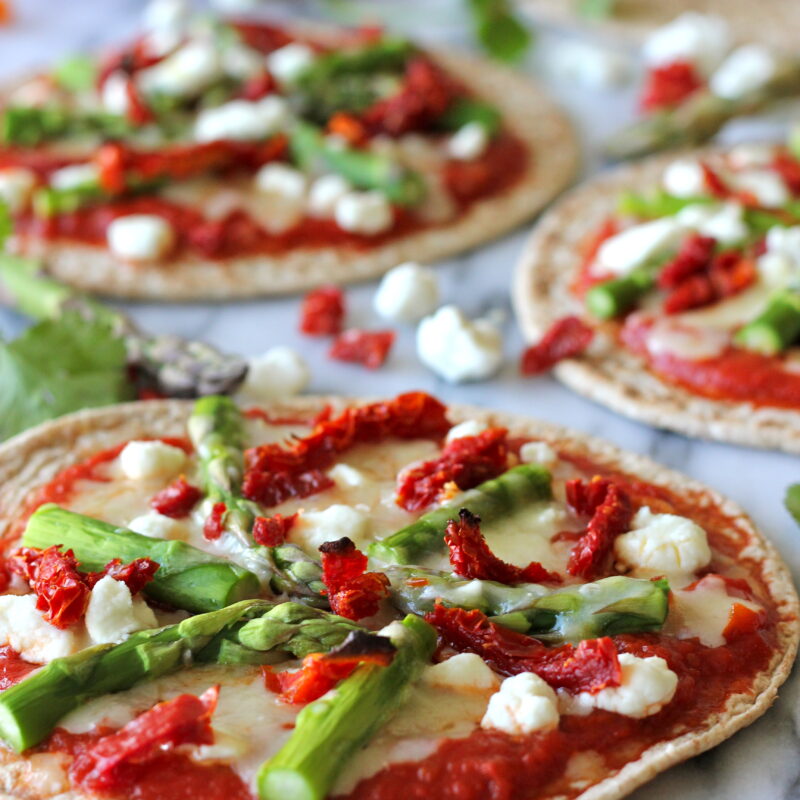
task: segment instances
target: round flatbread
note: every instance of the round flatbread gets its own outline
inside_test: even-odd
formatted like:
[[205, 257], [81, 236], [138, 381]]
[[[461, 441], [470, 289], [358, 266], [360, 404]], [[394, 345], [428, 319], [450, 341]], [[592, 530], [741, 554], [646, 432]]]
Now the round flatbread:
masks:
[[[727, 521], [720, 533], [722, 540], [741, 548], [739, 562], [747, 574], [758, 574], [769, 595], [776, 621], [777, 646], [770, 662], [743, 693], [729, 696], [724, 706], [681, 735], [650, 747], [637, 759], [577, 790], [569, 795], [587, 800], [614, 800], [625, 795], [664, 770], [719, 743], [763, 714], [775, 699], [778, 688], [789, 674], [800, 636], [798, 599], [788, 571], [774, 548], [757, 530], [740, 507], [700, 484], [643, 457], [622, 451], [606, 442], [550, 424], [508, 414], [489, 412], [465, 406], [450, 406], [447, 411], [451, 421], [468, 420], [508, 428], [511, 435], [542, 440], [559, 453], [579, 461], [585, 458], [612, 474], [628, 475], [691, 499], [697, 510], [717, 508]], [[7, 531], [11, 515], [33, 488], [53, 478], [62, 469], [91, 454], [134, 438], [184, 435], [191, 404], [181, 401], [153, 401], [82, 412], [47, 424], [19, 436], [0, 447], [0, 533]], [[78, 798], [84, 796], [60, 784], [50, 771], [52, 766], [43, 755], [18, 756], [0, 747], [0, 789], [24, 800], [43, 800], [58, 794], [58, 798]], [[334, 414], [355, 401], [327, 397], [302, 399], [268, 408], [270, 418], [309, 418], [329, 405]]]
[[[579, 393], [635, 420], [692, 436], [796, 453], [800, 451], [800, 412], [782, 408], [754, 407], [747, 403], [704, 398], [662, 379], [647, 369], [639, 356], [611, 343], [611, 339], [601, 335], [591, 349], [578, 359], [568, 359], [558, 364], [553, 371], [559, 380]], [[652, 158], [605, 173], [573, 190], [541, 219], [528, 242], [518, 264], [513, 284], [512, 298], [525, 338], [534, 342], [556, 320], [568, 314], [583, 314], [583, 304], [571, 291], [570, 284], [581, 264], [580, 244], [613, 214], [621, 191], [641, 190], [658, 185], [665, 167], [676, 159], [675, 154]], [[712, 158], [725, 151], [717, 147], [692, 152], [693, 156]]]
[[276, 256], [254, 255], [216, 261], [190, 256], [166, 262], [131, 265], [116, 258], [104, 248], [63, 241], [31, 240], [24, 248], [27, 253], [44, 258], [51, 275], [81, 289], [106, 295], [142, 299], [187, 301], [205, 299], [229, 299], [300, 292], [326, 283], [348, 283], [375, 278], [398, 264], [410, 260], [425, 262], [440, 260], [482, 244], [514, 228], [537, 213], [573, 179], [578, 161], [578, 145], [571, 123], [543, 89], [525, 75], [483, 60], [450, 52], [433, 51], [432, 55], [479, 97], [484, 97], [500, 110], [506, 127], [524, 143], [531, 153], [525, 170], [508, 190], [475, 202], [452, 221], [424, 228], [360, 250], [350, 247], [298, 248]]
[[791, 0], [766, 0], [763, 4], [755, 5], [744, 0], [672, 0], [668, 4], [657, 0], [616, 0], [613, 14], [606, 19], [590, 20], [580, 15], [575, 8], [579, 0], [520, 0], [520, 5], [531, 13], [534, 18], [557, 24], [579, 25], [586, 30], [622, 37], [632, 42], [640, 42], [653, 30], [687, 11], [719, 15], [727, 20], [736, 38], [742, 41], [758, 41], [771, 46], [793, 49], [796, 45], [793, 32], [800, 21], [800, 8]]

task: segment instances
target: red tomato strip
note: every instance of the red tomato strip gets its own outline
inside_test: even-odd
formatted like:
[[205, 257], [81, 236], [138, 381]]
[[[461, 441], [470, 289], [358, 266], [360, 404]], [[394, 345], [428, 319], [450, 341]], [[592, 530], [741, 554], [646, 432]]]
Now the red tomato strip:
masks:
[[150, 506], [160, 514], [175, 519], [186, 517], [202, 496], [202, 490], [188, 483], [183, 475], [171, 484], [151, 498]]
[[329, 357], [336, 360], [361, 364], [370, 369], [377, 369], [383, 365], [395, 340], [395, 334], [392, 330], [380, 331], [369, 331], [357, 329], [350, 329], [339, 334], [333, 343], [329, 351]]
[[535, 639], [495, 624], [478, 610], [467, 611], [456, 607], [450, 608], [437, 604], [432, 612], [426, 615], [426, 620], [436, 628], [443, 642], [459, 652], [475, 652], [496, 671], [505, 675], [534, 672], [555, 688], [563, 688], [574, 693], [585, 691], [595, 693], [606, 687], [620, 685], [621, 671], [614, 642], [609, 638], [582, 641], [577, 647], [570, 644], [550, 648]]
[[523, 375], [537, 375], [550, 369], [561, 360], [579, 355], [586, 350], [595, 335], [593, 329], [576, 316], [568, 316], [557, 321], [551, 326], [538, 343], [529, 347], [524, 351], [521, 362], [520, 370]]
[[404, 439], [425, 438], [440, 439], [450, 427], [444, 405], [430, 395], [420, 392], [413, 392], [397, 396], [392, 400], [345, 410], [339, 417], [332, 419], [320, 419], [308, 436], [294, 440], [290, 445], [269, 444], [248, 450], [246, 454], [247, 469], [242, 489], [246, 497], [269, 507], [294, 497], [306, 497], [333, 485], [333, 481], [321, 472], [334, 464], [340, 455], [358, 443], [378, 443], [392, 437]]
[[280, 514], [276, 514], [270, 517], [257, 517], [254, 523], [253, 530], [253, 537], [256, 544], [266, 546], [273, 547], [278, 546], [284, 543], [287, 535], [297, 520], [298, 514], [296, 513], [285, 517]]
[[214, 736], [210, 721], [218, 700], [219, 686], [214, 686], [199, 696], [184, 694], [156, 705], [130, 722], [118, 731], [102, 738], [94, 745], [78, 755], [70, 770], [71, 777], [83, 788], [95, 792], [109, 792], [127, 787], [130, 772], [180, 745], [189, 744], [213, 744]]
[[326, 588], [329, 602], [334, 613], [350, 619], [356, 620], [372, 616], [378, 612], [381, 600], [388, 595], [389, 580], [383, 573], [367, 572], [367, 556], [360, 551], [347, 536], [338, 540], [324, 543], [319, 549], [322, 554], [322, 580]]
[[302, 302], [301, 310], [300, 331], [308, 335], [322, 336], [339, 334], [342, 330], [345, 313], [345, 306], [344, 295], [341, 289], [335, 286], [324, 286], [313, 290], [305, 295]]
[[640, 101], [640, 107], [646, 111], [652, 111], [663, 108], [668, 108], [678, 105], [703, 86], [703, 81], [698, 75], [693, 65], [688, 62], [677, 61], [664, 66], [653, 68], [648, 72]]
[[578, 513], [591, 516], [585, 532], [571, 551], [567, 569], [570, 574], [589, 580], [594, 579], [601, 571], [611, 551], [616, 536], [629, 530], [633, 513], [633, 506], [627, 493], [621, 485], [609, 480], [596, 476], [588, 483], [578, 479], [566, 482], [567, 503]]
[[154, 577], [160, 565], [147, 557], [142, 557], [136, 559], [125, 566], [120, 558], [114, 559], [105, 566], [103, 573], [90, 573], [88, 577], [92, 586], [106, 574], [118, 581], [125, 583], [132, 595], [139, 593]]
[[725, 640], [729, 642], [737, 638], [755, 633], [766, 623], [766, 617], [765, 613], [754, 610], [741, 603], [734, 603], [731, 608], [729, 618], [723, 633]]
[[464, 578], [496, 581], [505, 584], [514, 584], [526, 582], [561, 582], [561, 577], [556, 573], [548, 571], [538, 562], [532, 562], [523, 568], [517, 567], [502, 560], [492, 553], [480, 529], [480, 518], [473, 514], [467, 509], [460, 509], [459, 520], [449, 520], [444, 539], [450, 550], [450, 562], [456, 574]]
[[660, 289], [673, 289], [677, 287], [688, 278], [707, 269], [713, 257], [717, 241], [713, 237], [702, 236], [698, 234], [691, 234], [684, 239], [674, 259], [663, 267], [658, 277], [657, 284]]
[[227, 509], [225, 503], [218, 502], [213, 505], [210, 513], [206, 519], [203, 526], [203, 534], [205, 539], [212, 541], [219, 539], [224, 530], [224, 517]]
[[476, 435], [456, 438], [447, 444], [439, 457], [403, 471], [398, 478], [396, 501], [398, 505], [410, 511], [423, 510], [438, 500], [451, 484], [461, 491], [472, 488], [485, 481], [496, 477], [508, 468], [508, 453], [507, 432], [506, 428], [491, 428]]

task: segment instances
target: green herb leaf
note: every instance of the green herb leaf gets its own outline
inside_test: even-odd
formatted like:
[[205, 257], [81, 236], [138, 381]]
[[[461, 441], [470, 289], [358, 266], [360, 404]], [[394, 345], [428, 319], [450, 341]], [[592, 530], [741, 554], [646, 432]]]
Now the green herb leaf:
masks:
[[787, 489], [784, 500], [784, 504], [786, 508], [798, 524], [800, 524], [800, 483], [790, 485]]
[[8, 343], [0, 342], [0, 441], [43, 421], [83, 408], [107, 405], [133, 398], [133, 388], [127, 374], [125, 345], [107, 323], [86, 320], [73, 311], [57, 319], [40, 322], [29, 329], [20, 338]]
[[53, 70], [53, 76], [59, 85], [69, 91], [77, 92], [91, 89], [95, 84], [97, 77], [97, 69], [94, 61], [85, 56], [75, 55], [64, 60]]
[[578, 12], [581, 16], [592, 19], [605, 19], [614, 15], [616, 4], [616, 0], [578, 0], [577, 5]]
[[475, 34], [479, 42], [489, 55], [496, 59], [509, 62], [518, 61], [524, 56], [532, 41], [532, 33], [522, 22], [513, 15], [509, 0], [467, 0], [473, 23]]

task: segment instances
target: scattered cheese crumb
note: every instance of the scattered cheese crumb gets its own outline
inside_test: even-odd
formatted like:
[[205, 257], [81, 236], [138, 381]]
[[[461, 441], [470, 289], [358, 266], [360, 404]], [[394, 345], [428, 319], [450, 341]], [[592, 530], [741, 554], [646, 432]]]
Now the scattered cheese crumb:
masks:
[[434, 311], [439, 301], [439, 289], [436, 276], [431, 269], [412, 262], [407, 262], [394, 267], [384, 276], [375, 295], [373, 303], [376, 312], [383, 318], [400, 322], [416, 322]]
[[298, 205], [304, 202], [307, 185], [307, 178], [302, 172], [290, 166], [280, 163], [269, 163], [260, 168], [255, 177], [256, 186], [261, 193], [275, 197], [284, 202], [294, 205]]
[[151, 214], [132, 214], [115, 218], [108, 226], [106, 236], [109, 248], [114, 255], [122, 259], [133, 261], [156, 261], [166, 256], [175, 245], [175, 232], [169, 221], [159, 215]]
[[36, 597], [32, 594], [0, 596], [0, 644], [8, 644], [27, 661], [40, 664], [47, 663], [53, 659], [70, 655], [84, 647], [81, 635], [71, 628], [62, 630], [50, 624], [36, 608]]
[[335, 205], [334, 216], [338, 226], [346, 231], [369, 236], [384, 232], [392, 226], [394, 219], [391, 205], [383, 192], [375, 191], [361, 192], [353, 191], [340, 196]]
[[498, 677], [486, 663], [475, 653], [459, 653], [444, 661], [427, 668], [422, 675], [422, 681], [430, 686], [467, 691], [473, 690], [482, 691], [496, 689], [500, 682]]
[[757, 44], [748, 44], [740, 47], [732, 52], [710, 78], [709, 87], [714, 94], [723, 98], [733, 100], [759, 89], [775, 75], [778, 65], [775, 56], [767, 47]]
[[315, 59], [314, 51], [307, 45], [299, 43], [291, 43], [271, 52], [267, 58], [267, 65], [270, 72], [280, 84], [291, 85], [312, 65]]
[[99, 173], [97, 167], [93, 164], [87, 163], [85, 164], [76, 164], [60, 168], [51, 173], [49, 177], [49, 183], [53, 188], [64, 191], [81, 188], [90, 185], [96, 185], [99, 181]]
[[334, 504], [322, 510], [303, 512], [289, 534], [291, 541], [303, 543], [307, 550], [316, 552], [321, 544], [347, 536], [359, 547], [369, 540], [372, 532], [372, 524], [370, 516], [361, 509], [342, 504]]
[[677, 61], [689, 62], [697, 67], [702, 74], [708, 75], [722, 62], [730, 48], [732, 39], [727, 22], [720, 16], [689, 11], [680, 15], [669, 23], [653, 31], [645, 41], [642, 50], [643, 58], [648, 65], [656, 67], [666, 66]]
[[311, 215], [317, 217], [333, 217], [337, 202], [345, 195], [352, 191], [353, 187], [345, 178], [337, 174], [327, 174], [316, 178], [311, 185], [308, 197], [308, 209]]
[[363, 472], [345, 463], [338, 463], [328, 471], [328, 475], [339, 487], [346, 488], [350, 488], [362, 486], [367, 482]]
[[157, 621], [153, 612], [142, 599], [132, 597], [126, 584], [108, 575], [99, 580], [92, 590], [85, 616], [86, 631], [94, 644], [121, 643], [134, 631], [157, 627]]
[[487, 430], [487, 424], [478, 420], [470, 419], [462, 422], [450, 428], [445, 439], [446, 443], [450, 443], [454, 440], [459, 438], [475, 436]]
[[157, 440], [149, 441], [134, 440], [128, 443], [121, 452], [119, 458], [120, 466], [124, 475], [129, 479], [138, 480], [161, 477], [167, 478], [176, 474], [184, 465], [186, 461], [186, 454], [182, 449]]
[[520, 460], [524, 463], [538, 464], [547, 468], [553, 467], [558, 462], [558, 455], [550, 445], [545, 442], [531, 441], [522, 445], [520, 449]]
[[194, 136], [197, 141], [204, 142], [219, 140], [235, 140], [244, 141], [265, 139], [283, 129], [287, 124], [290, 118], [289, 108], [285, 100], [279, 96], [271, 95], [257, 101], [249, 101], [242, 99], [233, 100], [216, 107], [204, 109], [197, 116], [194, 128]]
[[492, 728], [514, 735], [522, 735], [538, 731], [552, 730], [558, 726], [559, 714], [556, 695], [552, 688], [539, 676], [530, 672], [524, 672], [505, 679], [501, 685], [500, 690], [491, 697], [481, 724], [482, 728]]
[[456, 131], [450, 138], [447, 145], [447, 150], [450, 157], [455, 159], [468, 161], [478, 159], [486, 152], [490, 139], [487, 129], [482, 123], [474, 121], [465, 124]]
[[700, 163], [696, 159], [684, 158], [670, 163], [665, 170], [662, 177], [662, 182], [665, 190], [670, 194], [681, 198], [698, 196], [706, 193], [706, 182], [705, 173]]
[[136, 517], [129, 522], [126, 527], [132, 531], [148, 537], [169, 540], [187, 540], [188, 532], [184, 523], [176, 519], [152, 511]]
[[306, 389], [310, 381], [310, 371], [305, 360], [293, 349], [283, 346], [272, 347], [261, 355], [248, 359], [248, 370], [245, 380], [238, 391], [244, 401], [259, 404], [293, 397]]

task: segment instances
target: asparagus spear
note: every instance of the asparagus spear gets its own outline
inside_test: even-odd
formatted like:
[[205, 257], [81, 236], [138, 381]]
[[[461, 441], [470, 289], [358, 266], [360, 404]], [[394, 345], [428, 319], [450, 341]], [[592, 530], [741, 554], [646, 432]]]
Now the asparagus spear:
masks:
[[453, 102], [436, 123], [446, 130], [456, 130], [469, 123], [477, 122], [481, 124], [491, 136], [499, 130], [502, 120], [500, 112], [493, 106], [485, 102], [469, 98], [460, 98]]
[[386, 563], [405, 564], [418, 563], [425, 555], [442, 549], [445, 529], [449, 520], [457, 518], [460, 508], [467, 508], [482, 519], [484, 525], [491, 525], [495, 520], [513, 513], [525, 505], [552, 499], [551, 474], [542, 466], [523, 464], [508, 470], [497, 478], [487, 481], [455, 498], [453, 502], [426, 514], [413, 523], [381, 541], [371, 544], [370, 556]]
[[661, 150], [700, 145], [715, 136], [726, 123], [735, 118], [752, 114], [770, 106], [777, 101], [797, 95], [800, 90], [800, 59], [788, 59], [779, 66], [772, 78], [762, 86], [732, 100], [719, 97], [706, 90], [698, 91], [684, 104], [674, 109], [666, 110], [652, 114], [617, 133], [606, 146], [606, 155], [615, 160], [630, 159]]
[[[133, 633], [123, 644], [94, 646], [67, 657], [56, 659], [0, 695], [0, 737], [18, 752], [32, 746], [47, 736], [62, 717], [93, 698], [128, 689], [140, 681], [153, 679], [198, 663], [264, 663], [289, 654], [299, 656], [328, 650], [342, 643], [353, 630], [364, 630], [348, 620], [288, 603], [275, 606], [260, 600], [247, 600], [220, 610], [191, 617], [175, 625]], [[249, 654], [249, 658], [229, 659], [224, 657], [229, 651], [218, 646], [221, 640]], [[259, 623], [259, 636], [247, 636], [248, 646], [237, 641], [251, 623]]]
[[320, 129], [309, 123], [297, 121], [290, 135], [290, 144], [293, 157], [305, 171], [324, 169], [338, 173], [349, 180], [355, 187], [381, 191], [395, 204], [403, 206], [416, 205], [424, 196], [424, 183], [419, 175], [374, 152], [343, 147], [329, 141]]
[[534, 601], [530, 607], [491, 617], [492, 621], [551, 643], [574, 642], [618, 634], [661, 630], [668, 612], [669, 583], [665, 580], [653, 581], [630, 578], [623, 576], [612, 576], [595, 582], [560, 589]]
[[133, 130], [125, 117], [98, 111], [78, 111], [55, 107], [37, 108], [32, 107], [10, 106], [4, 110], [0, 119], [0, 139], [4, 144], [32, 147], [54, 139], [61, 139], [65, 137], [96, 134], [105, 139], [117, 139], [132, 134]]
[[184, 340], [174, 336], [151, 336], [139, 331], [129, 318], [120, 312], [103, 305], [47, 276], [36, 261], [0, 253], [0, 295], [4, 301], [17, 305], [22, 312], [39, 319], [57, 318], [66, 310], [77, 310], [88, 319], [105, 320], [124, 339], [128, 356], [128, 363], [145, 377], [146, 383], [165, 395], [175, 397], [193, 397], [216, 393], [234, 392], [245, 378], [248, 364], [242, 359], [224, 354], [201, 342]]
[[586, 293], [584, 300], [587, 310], [597, 319], [610, 319], [621, 315], [632, 309], [646, 293], [653, 289], [658, 274], [670, 256], [662, 256], [652, 260], [631, 271], [628, 275], [603, 282], [591, 287]]
[[113, 558], [120, 558], [126, 563], [141, 557], [148, 557], [160, 565], [153, 580], [143, 590], [153, 599], [171, 606], [195, 612], [213, 611], [259, 593], [259, 583], [256, 575], [229, 561], [206, 553], [183, 542], [155, 539], [46, 503], [30, 517], [22, 539], [22, 545], [43, 549], [55, 545], [73, 551], [82, 568], [88, 571], [99, 571]]
[[735, 336], [735, 342], [746, 349], [768, 355], [774, 355], [785, 349], [800, 337], [800, 293], [790, 290], [784, 290], [773, 295], [764, 311], [757, 317], [741, 328]]
[[436, 632], [420, 617], [408, 615], [402, 623], [391, 626], [390, 638], [398, 650], [390, 666], [362, 665], [333, 691], [305, 707], [298, 716], [291, 737], [276, 755], [263, 765], [257, 779], [260, 800], [324, 800], [348, 759], [369, 741], [405, 700], [410, 688], [432, 656], [436, 643]]

